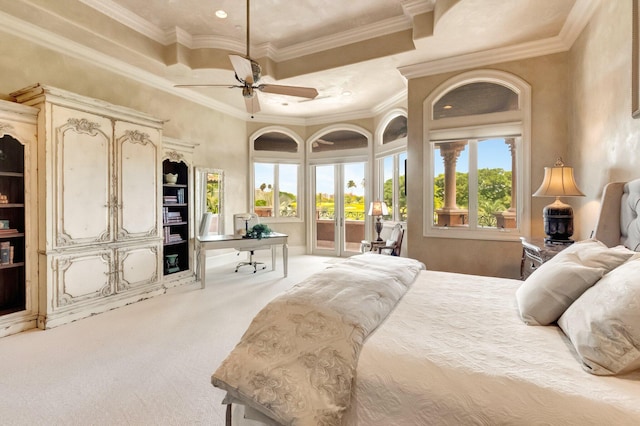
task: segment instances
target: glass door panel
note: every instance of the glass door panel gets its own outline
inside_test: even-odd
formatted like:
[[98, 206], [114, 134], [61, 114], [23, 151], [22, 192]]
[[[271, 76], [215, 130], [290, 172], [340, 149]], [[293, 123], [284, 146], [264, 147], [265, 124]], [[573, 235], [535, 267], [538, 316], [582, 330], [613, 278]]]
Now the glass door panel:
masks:
[[315, 173], [314, 180], [315, 184], [314, 195], [315, 199], [314, 220], [314, 231], [313, 251], [317, 253], [325, 252], [327, 254], [333, 253], [337, 254], [336, 239], [335, 190], [335, 165], [314, 166]]
[[365, 238], [365, 167], [366, 163], [362, 162], [345, 164], [341, 166], [342, 188], [342, 198], [341, 237], [342, 245], [340, 255], [350, 255], [359, 253], [362, 240]]
[[314, 187], [315, 195], [313, 252], [317, 254], [323, 254], [343, 256], [360, 253], [361, 242], [365, 237], [365, 180], [366, 162], [357, 163], [321, 165], [314, 167]]

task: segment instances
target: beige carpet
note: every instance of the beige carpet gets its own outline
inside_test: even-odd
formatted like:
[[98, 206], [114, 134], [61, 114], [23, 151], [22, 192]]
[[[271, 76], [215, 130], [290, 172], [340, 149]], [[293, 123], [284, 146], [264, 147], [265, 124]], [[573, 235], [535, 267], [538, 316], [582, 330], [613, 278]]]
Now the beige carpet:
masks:
[[[34, 330], [0, 339], [0, 425], [224, 425], [224, 408], [221, 404], [224, 393], [210, 384], [210, 376], [238, 340], [255, 314], [271, 299], [309, 275], [327, 267], [327, 258], [314, 256], [291, 256], [289, 264], [289, 278], [282, 277], [281, 260], [277, 264], [277, 271], [264, 270], [254, 274], [248, 267], [235, 274], [233, 264], [209, 269], [207, 289], [192, 285], [173, 289], [167, 294], [46, 331]], [[269, 251], [263, 259], [270, 259]]]

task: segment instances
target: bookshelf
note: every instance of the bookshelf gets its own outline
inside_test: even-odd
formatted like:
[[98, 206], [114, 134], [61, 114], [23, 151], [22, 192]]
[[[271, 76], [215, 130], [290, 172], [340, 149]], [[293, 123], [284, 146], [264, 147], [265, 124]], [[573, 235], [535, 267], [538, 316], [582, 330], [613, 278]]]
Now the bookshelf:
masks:
[[190, 247], [190, 201], [190, 168], [185, 162], [165, 159], [162, 164], [163, 177], [162, 196], [163, 249], [163, 270], [165, 276], [192, 270]]
[[25, 264], [25, 205], [24, 146], [10, 135], [5, 135], [0, 140], [0, 315], [26, 310]]

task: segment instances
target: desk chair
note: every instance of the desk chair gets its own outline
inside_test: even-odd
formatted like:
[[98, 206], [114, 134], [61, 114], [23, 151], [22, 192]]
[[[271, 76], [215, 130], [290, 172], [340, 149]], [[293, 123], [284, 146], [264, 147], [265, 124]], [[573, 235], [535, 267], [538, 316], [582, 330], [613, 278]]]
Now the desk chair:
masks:
[[[247, 231], [255, 225], [259, 223], [259, 217], [254, 213], [244, 213], [240, 214], [234, 214], [234, 233], [238, 235], [245, 235]], [[238, 250], [238, 256], [241, 252], [245, 251], [249, 252], [249, 260], [238, 263], [235, 269], [237, 273], [240, 267], [247, 266], [252, 266], [254, 269], [253, 273], [257, 273], [258, 265], [262, 265], [261, 269], [266, 269], [266, 264], [262, 262], [258, 262], [253, 260], [254, 253], [255, 249], [248, 250]]]

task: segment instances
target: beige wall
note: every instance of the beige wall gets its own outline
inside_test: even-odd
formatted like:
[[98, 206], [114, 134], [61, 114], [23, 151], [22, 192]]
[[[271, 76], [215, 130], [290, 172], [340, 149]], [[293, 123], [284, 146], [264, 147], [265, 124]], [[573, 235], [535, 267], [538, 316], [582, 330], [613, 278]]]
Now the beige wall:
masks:
[[571, 200], [575, 211], [577, 232], [581, 238], [587, 238], [595, 225], [603, 186], [609, 181], [624, 181], [640, 177], [640, 120], [631, 117], [632, 22], [632, 0], [603, 1], [590, 22], [572, 48], [569, 56], [570, 64], [571, 97], [570, 116], [571, 143], [569, 147], [569, 155], [574, 161], [576, 180], [587, 197]]
[[225, 211], [227, 232], [232, 232], [232, 213], [248, 209], [246, 198], [247, 184], [248, 148], [245, 122], [137, 82], [88, 63], [39, 46], [0, 31], [0, 99], [10, 99], [11, 92], [36, 83], [48, 85], [144, 112], [167, 121], [164, 127], [164, 134], [170, 137], [199, 144], [196, 149], [195, 166], [222, 168], [225, 172]]
[[[459, 71], [409, 80], [408, 95], [409, 126], [408, 157], [408, 214], [409, 220], [407, 238], [409, 255], [426, 263], [428, 269], [516, 278], [520, 276], [521, 242], [504, 242], [477, 240], [430, 238], [423, 237], [423, 197], [433, 195], [423, 187], [424, 178], [422, 168], [425, 138], [423, 132], [423, 101], [432, 91], [451, 77], [470, 70]], [[561, 156], [570, 164], [572, 159], [567, 154], [568, 128], [568, 86], [567, 82], [568, 68], [568, 54], [562, 53], [530, 59], [499, 64], [484, 68], [504, 71], [515, 75], [528, 82], [532, 89], [531, 186], [533, 192], [542, 180], [544, 166], [552, 165], [557, 157]], [[533, 198], [531, 206], [531, 235], [543, 237], [542, 208], [552, 200]]]

